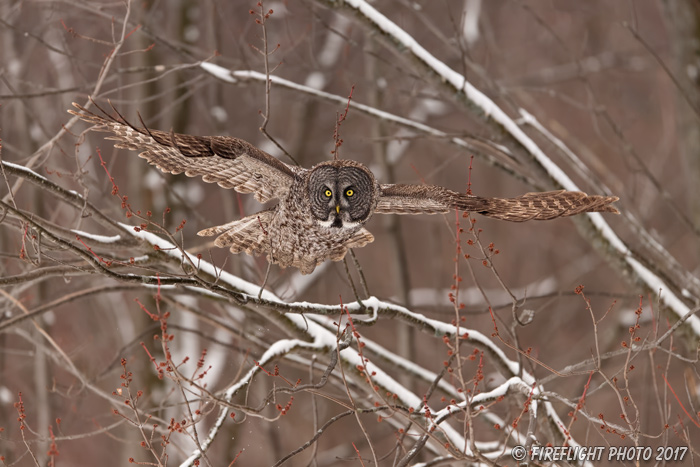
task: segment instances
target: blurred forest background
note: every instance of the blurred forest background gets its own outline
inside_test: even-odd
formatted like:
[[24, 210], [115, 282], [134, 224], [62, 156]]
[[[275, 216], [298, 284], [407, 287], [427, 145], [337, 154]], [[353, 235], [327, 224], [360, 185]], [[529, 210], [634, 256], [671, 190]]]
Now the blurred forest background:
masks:
[[[697, 2], [521, 1], [293, 1], [189, 0], [101, 1], [5, 0], [0, 3], [0, 256], [0, 454], [5, 465], [231, 465], [511, 465], [514, 445], [648, 446], [689, 448], [683, 465], [697, 465], [700, 454], [700, 376], [697, 363], [700, 248], [700, 10]], [[376, 239], [344, 262], [323, 264], [310, 277], [272, 265], [262, 298], [257, 295], [268, 271], [265, 259], [229, 254], [195, 232], [261, 210], [254, 198], [180, 175], [164, 175], [131, 151], [114, 149], [112, 143], [66, 112], [73, 102], [118, 112], [136, 125], [199, 135], [228, 135], [245, 139], [287, 163], [293, 163], [260, 129], [269, 99], [267, 132], [304, 168], [332, 158], [334, 128], [352, 90], [351, 106], [340, 128], [340, 156], [368, 164], [382, 182], [439, 184], [456, 191], [503, 197], [575, 186], [589, 194], [618, 195], [621, 214], [516, 224], [479, 217], [445, 216], [375, 216], [367, 226]], [[177, 246], [168, 250], [158, 239], [118, 223], [139, 226]], [[451, 80], [463, 76], [484, 98]], [[355, 331], [342, 332], [351, 311]], [[266, 92], [266, 57], [273, 81]], [[436, 59], [427, 62], [416, 45]]]

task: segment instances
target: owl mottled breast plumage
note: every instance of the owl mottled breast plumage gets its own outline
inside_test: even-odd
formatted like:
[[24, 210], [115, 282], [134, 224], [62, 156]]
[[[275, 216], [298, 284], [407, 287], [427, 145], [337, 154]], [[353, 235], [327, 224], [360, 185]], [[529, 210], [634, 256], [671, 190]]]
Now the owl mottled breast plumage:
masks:
[[266, 254], [269, 261], [276, 263], [283, 267], [295, 266], [304, 274], [312, 272], [317, 265], [328, 259], [338, 261], [343, 259], [349, 248], [359, 248], [373, 241], [375, 237], [362, 226], [372, 215], [379, 193], [379, 186], [370, 170], [355, 161], [341, 160], [321, 163], [309, 169], [300, 169], [293, 181], [286, 196], [276, 207], [221, 226], [211, 228], [198, 232], [201, 236], [219, 235], [215, 242], [218, 247], [229, 247], [233, 253], [245, 252], [252, 255]]
[[117, 118], [108, 114], [98, 115], [74, 103], [78, 111], [69, 112], [94, 125], [93, 129], [110, 133], [109, 139], [117, 141], [116, 147], [140, 151], [138, 155], [165, 172], [190, 176], [201, 176], [203, 180], [244, 193], [253, 193], [260, 203], [278, 198], [279, 203], [271, 208], [229, 223], [199, 231], [198, 236], [216, 236], [215, 246], [228, 247], [232, 253], [245, 252], [252, 255], [266, 255], [268, 260], [283, 267], [295, 266], [304, 274], [310, 273], [325, 260], [341, 261], [349, 249], [362, 247], [375, 239], [363, 226], [375, 214], [437, 214], [456, 210], [473, 212], [507, 221], [546, 220], [588, 212], [618, 212], [612, 204], [619, 198], [612, 196], [589, 196], [582, 192], [561, 191], [530, 193], [514, 198], [488, 198], [459, 193], [434, 185], [379, 184], [370, 170], [361, 163], [350, 160], [335, 160], [321, 163], [309, 169], [290, 166], [240, 139], [221, 136], [193, 136], [133, 126], [117, 113]]

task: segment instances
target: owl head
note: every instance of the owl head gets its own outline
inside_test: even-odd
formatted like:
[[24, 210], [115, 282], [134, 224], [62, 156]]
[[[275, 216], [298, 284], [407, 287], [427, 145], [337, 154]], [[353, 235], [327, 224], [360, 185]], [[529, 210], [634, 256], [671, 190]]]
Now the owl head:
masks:
[[321, 163], [313, 167], [310, 171], [307, 188], [310, 202], [311, 213], [320, 225], [328, 228], [347, 229], [355, 229], [369, 220], [377, 203], [379, 187], [373, 175], [369, 169], [358, 162], [347, 160], [336, 160]]

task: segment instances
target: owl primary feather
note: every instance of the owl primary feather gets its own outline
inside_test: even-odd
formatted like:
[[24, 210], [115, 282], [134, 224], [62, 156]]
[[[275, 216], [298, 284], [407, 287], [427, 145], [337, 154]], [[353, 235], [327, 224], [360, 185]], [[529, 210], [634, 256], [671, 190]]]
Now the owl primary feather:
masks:
[[459, 193], [435, 185], [380, 184], [369, 169], [361, 163], [350, 160], [335, 160], [320, 163], [309, 169], [288, 165], [241, 139], [222, 136], [193, 136], [132, 126], [122, 116], [98, 115], [73, 102], [78, 111], [68, 111], [95, 126], [94, 130], [112, 133], [106, 139], [117, 141], [115, 147], [139, 151], [139, 155], [164, 172], [191, 176], [201, 176], [203, 180], [243, 193], [253, 193], [258, 201], [280, 200], [274, 207], [226, 224], [201, 230], [199, 236], [217, 236], [215, 246], [228, 247], [232, 253], [246, 252], [251, 255], [265, 254], [268, 260], [283, 267], [294, 266], [307, 275], [325, 260], [342, 261], [349, 248], [360, 248], [373, 241], [374, 236], [362, 226], [375, 214], [438, 214], [456, 210], [472, 212], [506, 221], [546, 220], [589, 212], [619, 213], [612, 205], [618, 198], [613, 196], [589, 196], [582, 192], [560, 191], [530, 193], [514, 198], [488, 198]]

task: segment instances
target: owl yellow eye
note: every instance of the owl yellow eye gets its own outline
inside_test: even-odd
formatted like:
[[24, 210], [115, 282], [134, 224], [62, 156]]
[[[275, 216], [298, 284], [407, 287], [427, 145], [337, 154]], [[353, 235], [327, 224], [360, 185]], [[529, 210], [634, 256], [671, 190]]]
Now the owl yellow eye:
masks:
[[354, 190], [350, 189], [347, 189], [345, 193], [347, 197], [352, 197], [354, 194]]
[[327, 189], [324, 194], [326, 194], [324, 195], [329, 198], [333, 195], [332, 194], [331, 190]]

